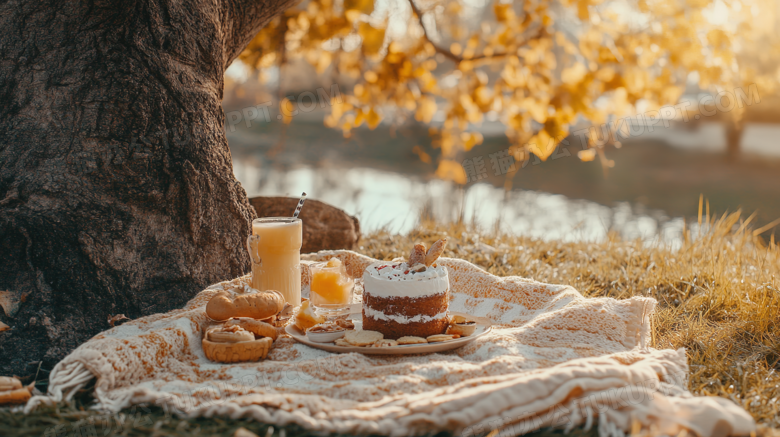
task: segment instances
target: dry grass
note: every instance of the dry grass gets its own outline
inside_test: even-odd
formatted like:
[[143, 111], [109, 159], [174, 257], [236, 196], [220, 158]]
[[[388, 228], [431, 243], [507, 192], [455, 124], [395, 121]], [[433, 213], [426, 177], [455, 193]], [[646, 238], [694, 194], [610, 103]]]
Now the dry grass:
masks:
[[415, 241], [430, 243], [446, 233], [451, 239], [446, 255], [466, 259], [497, 275], [518, 275], [546, 282], [572, 285], [587, 296], [606, 296], [620, 299], [638, 295], [654, 297], [659, 303], [653, 322], [653, 348], [686, 348], [690, 365], [690, 390], [697, 395], [718, 396], [730, 399], [745, 407], [769, 435], [780, 426], [780, 252], [773, 238], [766, 242], [749, 227], [750, 220], [738, 212], [714, 218], [704, 215], [693, 228], [706, 230], [694, 239], [690, 230], [686, 230], [681, 248], [651, 247], [639, 241], [624, 241], [614, 234], [601, 243], [548, 242], [488, 232], [477, 232], [463, 224], [443, 226], [429, 223], [406, 237], [399, 237], [380, 232], [365, 237], [361, 251], [374, 257], [389, 258], [405, 255], [404, 251]]
[[[716, 218], [701, 217], [699, 225], [708, 230], [694, 239], [687, 231], [681, 248], [649, 247], [638, 241], [624, 241], [615, 235], [600, 243], [579, 243], [547, 242], [526, 238], [479, 231], [463, 224], [441, 225], [425, 221], [417, 230], [403, 237], [380, 231], [364, 236], [360, 251], [374, 257], [387, 259], [404, 255], [414, 241], [432, 242], [444, 234], [451, 238], [445, 255], [466, 259], [497, 275], [518, 275], [546, 282], [570, 284], [588, 296], [608, 296], [620, 299], [636, 295], [650, 296], [660, 301], [654, 320], [653, 344], [657, 348], [687, 348], [691, 368], [690, 390], [696, 394], [729, 398], [745, 407], [762, 426], [761, 435], [779, 435], [780, 421], [780, 335], [780, 251], [774, 241], [764, 242], [749, 229], [749, 220], [737, 213]], [[149, 423], [126, 430], [115, 427], [105, 435], [230, 435], [242, 425], [264, 436], [268, 428], [264, 425], [224, 419], [178, 420], [154, 410], [144, 414]], [[100, 413], [83, 411], [86, 402], [53, 410], [41, 410], [28, 417], [0, 410], [0, 435], [39, 435], [59, 424], [69, 430], [73, 423]], [[296, 437], [310, 434], [296, 427], [285, 427], [285, 435]], [[558, 436], [561, 432], [541, 432], [537, 436]], [[594, 435], [577, 431], [576, 435]]]

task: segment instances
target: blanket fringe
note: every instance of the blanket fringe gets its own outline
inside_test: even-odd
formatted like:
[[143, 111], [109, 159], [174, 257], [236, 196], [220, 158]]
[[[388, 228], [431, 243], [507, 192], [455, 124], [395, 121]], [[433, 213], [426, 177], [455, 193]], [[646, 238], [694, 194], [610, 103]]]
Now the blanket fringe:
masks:
[[652, 337], [652, 329], [650, 317], [655, 310], [656, 302], [647, 300], [643, 302], [642, 313], [642, 327], [640, 330], [640, 349], [643, 351], [647, 351], [649, 346], [648, 343], [648, 337]]
[[625, 432], [621, 429], [613, 422], [609, 420], [607, 415], [600, 412], [598, 417], [599, 421], [598, 429], [599, 437], [625, 437]]
[[95, 377], [93, 373], [87, 369], [83, 363], [79, 362], [70, 362], [61, 367], [58, 365], [51, 374], [49, 385], [50, 389], [47, 395], [33, 396], [24, 408], [24, 413], [27, 414], [40, 405], [52, 405], [63, 401], [70, 402], [77, 392], [87, 385], [88, 382]]

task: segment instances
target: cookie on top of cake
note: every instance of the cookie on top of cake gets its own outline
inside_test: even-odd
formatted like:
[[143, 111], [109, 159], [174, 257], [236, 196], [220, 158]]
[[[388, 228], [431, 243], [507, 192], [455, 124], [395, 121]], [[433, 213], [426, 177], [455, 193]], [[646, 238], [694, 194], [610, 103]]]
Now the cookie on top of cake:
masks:
[[447, 243], [446, 238], [437, 241], [426, 251], [424, 244], [417, 244], [413, 249], [407, 262], [392, 262], [382, 261], [371, 264], [364, 272], [363, 317], [363, 329], [381, 332], [386, 339], [397, 339], [408, 336], [423, 337], [444, 333], [448, 325], [449, 283], [447, 268], [434, 263], [442, 253]]

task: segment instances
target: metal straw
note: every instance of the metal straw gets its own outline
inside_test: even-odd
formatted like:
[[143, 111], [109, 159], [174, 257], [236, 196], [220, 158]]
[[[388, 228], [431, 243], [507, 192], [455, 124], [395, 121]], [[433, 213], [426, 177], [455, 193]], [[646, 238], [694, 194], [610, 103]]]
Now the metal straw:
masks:
[[293, 219], [298, 217], [300, 213], [307, 196], [308, 195], [304, 192], [303, 192], [299, 202], [293, 215]]

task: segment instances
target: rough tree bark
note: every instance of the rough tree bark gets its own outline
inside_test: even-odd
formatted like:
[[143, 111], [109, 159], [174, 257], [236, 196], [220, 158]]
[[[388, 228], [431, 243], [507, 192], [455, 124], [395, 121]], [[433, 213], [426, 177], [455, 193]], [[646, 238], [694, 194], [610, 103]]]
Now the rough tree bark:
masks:
[[11, 0], [0, 3], [0, 253], [0, 319], [13, 328], [0, 334], [0, 374], [30, 374], [41, 360], [48, 367], [89, 337], [107, 328], [107, 316], [122, 313], [133, 318], [178, 307], [208, 284], [247, 272], [248, 259], [242, 246], [254, 213], [245, 192], [233, 176], [231, 159], [224, 131], [222, 110], [223, 72], [263, 25], [296, 0], [157, 0], [113, 1]]

